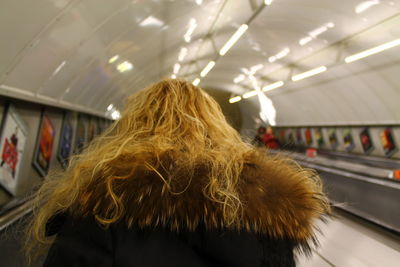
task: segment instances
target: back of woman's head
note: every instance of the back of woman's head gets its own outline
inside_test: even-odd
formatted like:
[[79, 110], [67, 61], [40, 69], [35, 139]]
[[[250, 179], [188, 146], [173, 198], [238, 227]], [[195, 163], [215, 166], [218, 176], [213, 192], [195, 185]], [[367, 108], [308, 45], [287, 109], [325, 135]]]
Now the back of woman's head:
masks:
[[205, 149], [214, 149], [232, 147], [232, 142], [239, 142], [240, 138], [236, 131], [227, 123], [223, 114], [218, 104], [205, 92], [201, 89], [183, 80], [169, 79], [154, 84], [143, 90], [129, 97], [126, 107], [121, 119], [116, 125], [116, 129], [119, 134], [123, 136], [123, 140], [132, 140], [145, 142], [149, 142], [149, 147], [156, 147], [155, 153], [178, 149], [192, 153], [198, 153]]
[[[237, 185], [243, 166], [245, 154], [252, 148], [240, 140], [240, 136], [227, 122], [218, 104], [203, 90], [183, 80], [167, 79], [152, 85], [130, 96], [120, 119], [98, 137], [79, 155], [72, 157], [69, 166], [65, 172], [50, 175], [38, 192], [38, 205], [28, 236], [28, 255], [36, 245], [50, 242], [45, 234], [46, 223], [54, 215], [65, 212], [79, 216], [93, 215], [101, 223], [106, 226], [124, 218], [125, 206], [130, 196], [124, 188], [115, 189], [116, 181], [130, 181], [134, 179], [141, 179], [140, 175], [135, 175], [138, 169], [142, 169], [159, 174], [157, 170], [163, 160], [167, 157], [179, 163], [179, 167], [192, 171], [197, 164], [205, 165], [208, 172], [208, 180], [203, 190], [205, 197], [217, 203], [221, 208], [226, 219], [233, 222], [239, 217], [241, 203], [238, 196]], [[168, 180], [160, 176], [160, 182], [173, 183], [174, 176]], [[101, 194], [94, 189], [100, 187], [105, 191]], [[102, 205], [97, 204], [102, 200]], [[192, 173], [195, 180], [195, 173]]]

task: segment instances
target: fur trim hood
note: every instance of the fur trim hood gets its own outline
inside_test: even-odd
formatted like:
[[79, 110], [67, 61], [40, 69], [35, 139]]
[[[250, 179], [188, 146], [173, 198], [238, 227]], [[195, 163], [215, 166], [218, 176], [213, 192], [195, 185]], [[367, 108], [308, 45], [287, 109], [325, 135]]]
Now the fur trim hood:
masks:
[[[252, 151], [246, 159], [238, 187], [239, 196], [242, 203], [242, 210], [241, 217], [234, 224], [224, 220], [222, 205], [207, 198], [203, 193], [203, 188], [208, 184], [207, 168], [200, 166], [193, 169], [188, 169], [173, 162], [163, 162], [160, 174], [164, 176], [173, 173], [174, 185], [169, 188], [156, 172], [147, 170], [137, 171], [135, 175], [141, 175], [138, 179], [115, 180], [114, 193], [120, 196], [124, 195], [124, 210], [120, 211], [129, 227], [136, 224], [142, 227], [152, 227], [163, 226], [178, 231], [182, 229], [195, 230], [201, 223], [208, 229], [236, 229], [240, 231], [252, 231], [268, 235], [272, 238], [287, 239], [292, 240], [303, 248], [308, 248], [309, 241], [315, 241], [314, 235], [316, 220], [320, 219], [329, 212], [329, 206], [326, 198], [322, 192], [320, 181], [315, 172], [301, 168], [291, 160], [277, 156], [268, 155], [261, 151]], [[105, 184], [91, 186], [91, 191], [84, 193], [79, 204], [81, 208], [85, 206], [86, 215], [104, 215], [112, 196], [108, 197]]]

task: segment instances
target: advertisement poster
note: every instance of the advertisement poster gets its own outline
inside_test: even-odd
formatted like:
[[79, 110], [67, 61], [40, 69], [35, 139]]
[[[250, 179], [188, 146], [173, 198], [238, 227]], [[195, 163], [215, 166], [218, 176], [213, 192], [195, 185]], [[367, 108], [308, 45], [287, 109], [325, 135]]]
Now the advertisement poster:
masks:
[[360, 133], [360, 139], [363, 149], [364, 152], [367, 153], [371, 152], [373, 149], [374, 148], [373, 145], [369, 132], [369, 130], [368, 128], [364, 128]]
[[91, 117], [89, 122], [88, 133], [88, 143], [92, 141], [97, 135], [99, 132], [97, 119], [95, 117]]
[[280, 140], [281, 144], [285, 144], [286, 143], [286, 139], [285, 136], [286, 132], [285, 129], [280, 129], [279, 132], [279, 142]]
[[351, 131], [351, 129], [345, 129], [343, 132], [343, 137], [344, 147], [347, 152], [349, 152], [353, 150], [355, 146], [354, 143]]
[[74, 153], [78, 154], [82, 152], [83, 149], [86, 144], [87, 140], [87, 121], [84, 115], [80, 114], [79, 113], [78, 117], [76, 133], [75, 140]]
[[294, 130], [290, 129], [288, 131], [288, 145], [290, 146], [294, 146], [295, 144], [295, 140], [294, 136], [293, 131]]
[[307, 128], [305, 131], [305, 141], [307, 145], [308, 146], [312, 145], [313, 140], [312, 137], [312, 133], [310, 128]]
[[394, 154], [397, 150], [397, 149], [393, 136], [391, 128], [385, 128], [380, 134], [380, 138], [381, 142], [385, 155], [385, 156], [389, 157]]
[[338, 145], [338, 141], [336, 133], [336, 129], [330, 129], [329, 132], [329, 142], [332, 149], [332, 150], [336, 150], [336, 149]]
[[17, 113], [13, 105], [9, 105], [8, 109], [5, 116], [0, 139], [1, 158], [0, 167], [0, 183], [7, 191], [13, 195], [16, 195], [18, 181], [20, 173], [21, 160], [23, 158], [28, 131], [27, 125]]
[[42, 115], [41, 124], [39, 129], [39, 133], [36, 145], [35, 152], [32, 163], [33, 165], [42, 177], [47, 175], [50, 165], [55, 135], [55, 129], [51, 121], [47, 115], [44, 112]]
[[65, 114], [61, 133], [57, 157], [64, 169], [65, 168], [66, 168], [68, 164], [68, 160], [70, 156], [72, 148], [73, 129], [71, 123], [69, 114]]
[[303, 129], [299, 128], [297, 129], [296, 130], [296, 144], [299, 145], [303, 145], [304, 143], [303, 141], [302, 130]]
[[315, 129], [314, 134], [318, 147], [322, 147], [324, 145], [324, 141], [322, 131], [320, 128], [316, 128], [318, 129]]

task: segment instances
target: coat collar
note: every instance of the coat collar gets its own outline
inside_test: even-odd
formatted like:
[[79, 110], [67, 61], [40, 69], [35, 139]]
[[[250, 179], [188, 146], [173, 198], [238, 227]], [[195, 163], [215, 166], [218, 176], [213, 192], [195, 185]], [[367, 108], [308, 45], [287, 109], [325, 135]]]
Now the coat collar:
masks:
[[[135, 179], [117, 180], [114, 189], [119, 196], [124, 195], [124, 205], [123, 216], [128, 226], [137, 225], [141, 227], [166, 227], [178, 232], [180, 229], [195, 230], [200, 224], [211, 230], [224, 228], [261, 233], [275, 238], [292, 240], [306, 248], [308, 243], [315, 240], [316, 220], [321, 219], [329, 208], [324, 195], [320, 190], [319, 179], [314, 172], [300, 168], [297, 164], [279, 156], [270, 156], [258, 151], [253, 151], [247, 156], [238, 187], [239, 196], [243, 204], [242, 215], [236, 223], [227, 222], [224, 218], [221, 204], [209, 200], [202, 192], [208, 181], [207, 168], [200, 166], [193, 169], [189, 169], [170, 162], [164, 162], [164, 171], [160, 171], [163, 177], [169, 169], [173, 169], [173, 184], [169, 190], [165, 183], [155, 171], [142, 170], [135, 173]], [[87, 210], [94, 215], [104, 216], [104, 210], [109, 201], [105, 185], [97, 185], [80, 205], [87, 205]]]

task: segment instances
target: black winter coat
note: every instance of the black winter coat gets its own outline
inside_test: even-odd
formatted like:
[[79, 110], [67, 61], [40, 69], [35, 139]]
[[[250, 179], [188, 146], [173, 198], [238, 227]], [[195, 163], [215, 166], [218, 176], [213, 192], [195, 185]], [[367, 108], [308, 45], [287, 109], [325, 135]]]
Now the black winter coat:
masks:
[[124, 224], [118, 224], [106, 230], [102, 229], [93, 219], [86, 218], [78, 221], [68, 219], [59, 231], [56, 241], [51, 248], [47, 257], [44, 267], [81, 267], [85, 266], [102, 267], [157, 267], [161, 266], [182, 267], [191, 266], [195, 267], [218, 266], [243, 266], [290, 267], [295, 266], [293, 254], [293, 243], [287, 240], [275, 240], [269, 239], [262, 235], [244, 231], [240, 232], [230, 230], [208, 231], [201, 227], [195, 232], [186, 231], [174, 232], [162, 228], [150, 229], [140, 229], [136, 227], [128, 230]]
[[[268, 157], [259, 153], [253, 153], [244, 168], [240, 184], [239, 196], [243, 204], [243, 215], [241, 221], [233, 225], [225, 221], [219, 204], [207, 199], [202, 192], [207, 176], [207, 171], [201, 168], [194, 170], [196, 177], [182, 194], [170, 194], [159, 177], [150, 171], [144, 170], [140, 175], [141, 179], [131, 179], [115, 189], [117, 194], [130, 193], [129, 204], [125, 212], [124, 219], [105, 228], [95, 220], [93, 214], [101, 215], [110, 200], [106, 196], [106, 189], [98, 184], [91, 187], [92, 192], [85, 192], [88, 212], [80, 216], [73, 215], [56, 216], [47, 224], [48, 235], [57, 234], [55, 241], [51, 246], [44, 267], [67, 267], [94, 266], [98, 267], [163, 266], [253, 266], [288, 267], [295, 266], [294, 250], [309, 250], [309, 242], [314, 240], [314, 222], [326, 212], [324, 199], [319, 187], [315, 184], [312, 173], [300, 169], [296, 165], [280, 159]], [[174, 178], [180, 182], [188, 180], [188, 171], [175, 166]]]

